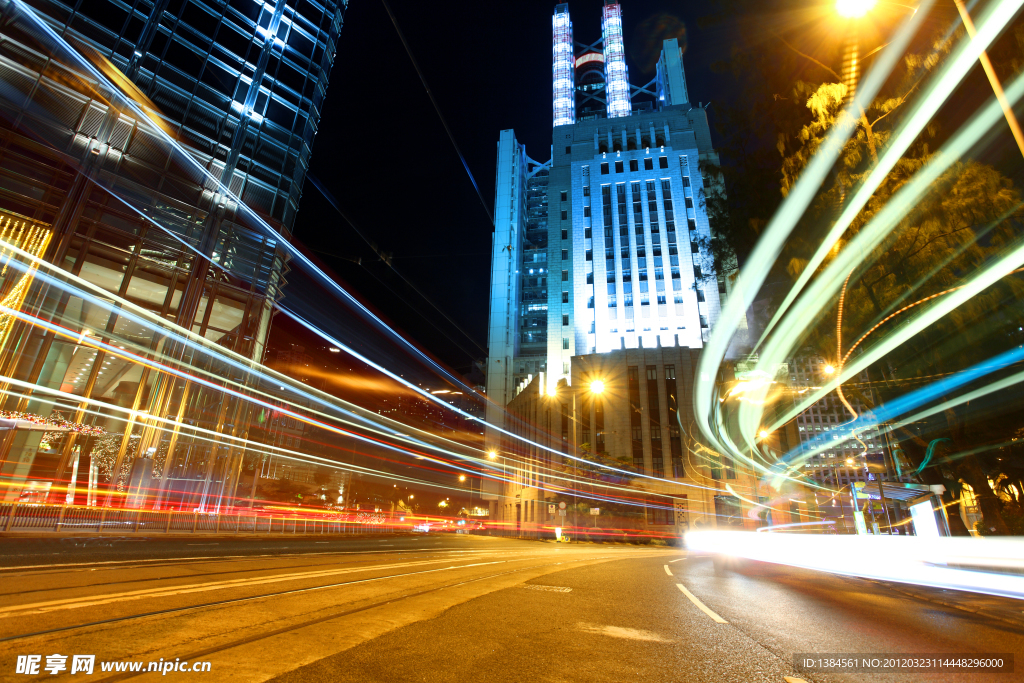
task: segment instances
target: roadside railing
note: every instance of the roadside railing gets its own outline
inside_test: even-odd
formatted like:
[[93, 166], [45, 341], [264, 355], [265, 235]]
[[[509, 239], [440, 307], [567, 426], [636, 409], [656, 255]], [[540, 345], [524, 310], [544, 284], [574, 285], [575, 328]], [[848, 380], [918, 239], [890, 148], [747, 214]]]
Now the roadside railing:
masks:
[[384, 513], [338, 512], [298, 514], [238, 511], [226, 513], [210, 513], [194, 511], [165, 511], [20, 503], [0, 503], [0, 532], [69, 533], [190, 534], [333, 534], [342, 535], [392, 533], [409, 530], [407, 525], [397, 524]]

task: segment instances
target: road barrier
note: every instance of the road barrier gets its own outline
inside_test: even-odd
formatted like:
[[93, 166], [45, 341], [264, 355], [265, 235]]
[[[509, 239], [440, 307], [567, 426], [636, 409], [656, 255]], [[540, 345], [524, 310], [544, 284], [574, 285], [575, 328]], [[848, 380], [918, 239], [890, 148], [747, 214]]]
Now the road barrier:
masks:
[[348, 512], [295, 514], [264, 512], [248, 512], [210, 513], [195, 511], [167, 511], [18, 503], [1, 503], [0, 508], [0, 533], [54, 533], [75, 534], [90, 533], [147, 534], [327, 534], [342, 535], [392, 533], [409, 530], [407, 525], [394, 524], [385, 513]]

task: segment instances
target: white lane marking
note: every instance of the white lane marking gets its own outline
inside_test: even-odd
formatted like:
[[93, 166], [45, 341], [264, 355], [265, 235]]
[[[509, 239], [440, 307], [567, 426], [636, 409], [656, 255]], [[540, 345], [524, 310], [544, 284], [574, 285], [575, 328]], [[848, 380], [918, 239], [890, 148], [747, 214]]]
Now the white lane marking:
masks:
[[315, 544], [326, 544], [329, 542], [325, 541], [323, 542], [315, 542]]
[[533, 584], [525, 584], [521, 587], [528, 589], [543, 591], [567, 593], [572, 591], [571, 587], [567, 587]]
[[710, 609], [695, 596], [682, 584], [676, 584], [680, 591], [684, 593], [690, 600], [694, 604], [717, 623], [724, 624], [729, 623], [716, 613]]
[[785, 683], [808, 683], [803, 679], [789, 676], [785, 676], [784, 679]]
[[669, 561], [669, 563], [673, 563], [681, 561], [688, 559], [684, 557], [685, 558], [681, 558], [674, 560]]
[[200, 544], [193, 543], [189, 543], [188, 546], [213, 546], [220, 545], [217, 543], [198, 543]]
[[672, 572], [670, 570], [667, 565], [664, 565], [664, 569], [667, 575], [669, 576], [673, 576]]
[[669, 643], [667, 642], [674, 642], [658, 634], [653, 632], [636, 629], [606, 625], [600, 625], [584, 623], [579, 623], [576, 627], [585, 632], [618, 638], [643, 641]]

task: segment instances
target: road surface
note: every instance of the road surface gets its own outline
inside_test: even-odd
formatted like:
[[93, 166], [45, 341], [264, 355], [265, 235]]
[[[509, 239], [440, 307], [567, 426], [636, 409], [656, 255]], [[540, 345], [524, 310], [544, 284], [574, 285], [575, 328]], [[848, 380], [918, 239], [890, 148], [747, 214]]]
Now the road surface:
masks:
[[[170, 680], [314, 682], [495, 681], [737, 681], [1019, 681], [1024, 664], [1024, 603], [889, 585], [758, 563], [717, 571], [711, 558], [678, 549], [620, 545], [570, 545], [463, 535], [445, 534], [331, 539], [93, 539], [89, 541], [0, 539], [0, 680]], [[1014, 653], [1017, 673], [852, 674], [804, 672], [794, 669], [795, 653]], [[74, 655], [95, 655], [94, 674], [70, 673]], [[37, 676], [16, 673], [19, 656], [39, 655]], [[200, 665], [199, 672], [146, 673], [150, 661], [164, 667]], [[51, 654], [68, 658], [56, 676], [44, 669]], [[115, 670], [135, 665], [144, 671]]]

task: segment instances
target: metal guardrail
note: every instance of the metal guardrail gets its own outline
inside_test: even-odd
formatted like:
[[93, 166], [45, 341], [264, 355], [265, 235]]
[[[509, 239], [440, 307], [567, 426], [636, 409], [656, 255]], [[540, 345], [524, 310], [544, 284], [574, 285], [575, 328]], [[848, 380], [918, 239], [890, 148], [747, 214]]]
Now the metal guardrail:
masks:
[[87, 533], [235, 534], [330, 534], [343, 535], [398, 532], [406, 527], [388, 523], [368, 523], [367, 516], [361, 521], [359, 513], [338, 513], [315, 517], [283, 514], [235, 513], [224, 514], [176, 511], [164, 511], [17, 503], [0, 503], [0, 532]]

